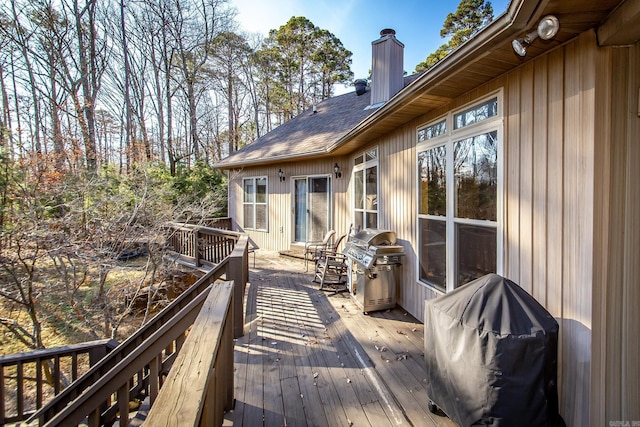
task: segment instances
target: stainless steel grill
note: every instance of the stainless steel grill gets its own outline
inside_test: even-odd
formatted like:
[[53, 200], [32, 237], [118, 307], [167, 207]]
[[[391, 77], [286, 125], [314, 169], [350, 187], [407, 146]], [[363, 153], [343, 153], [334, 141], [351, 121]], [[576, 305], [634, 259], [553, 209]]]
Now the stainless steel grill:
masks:
[[349, 291], [365, 312], [396, 307], [396, 290], [397, 282], [400, 276], [401, 259], [404, 255], [404, 247], [396, 244], [396, 235], [394, 231], [373, 229], [364, 229], [348, 239], [343, 252], [350, 260]]

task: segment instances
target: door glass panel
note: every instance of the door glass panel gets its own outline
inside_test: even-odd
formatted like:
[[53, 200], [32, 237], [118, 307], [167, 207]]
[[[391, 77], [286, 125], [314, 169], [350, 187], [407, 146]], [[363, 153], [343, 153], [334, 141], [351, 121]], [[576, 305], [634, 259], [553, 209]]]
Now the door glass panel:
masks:
[[355, 209], [364, 209], [364, 170], [361, 170], [354, 173], [354, 182], [355, 204]]
[[354, 228], [358, 230], [364, 228], [364, 220], [363, 215], [364, 215], [362, 211], [355, 211], [354, 214]]
[[294, 185], [294, 231], [295, 235], [294, 236], [295, 241], [300, 242], [306, 241], [307, 229], [306, 223], [307, 209], [307, 179], [296, 179]]
[[367, 218], [366, 225], [367, 228], [377, 228], [378, 221], [377, 220], [377, 213], [373, 212], [367, 212], [366, 217]]
[[378, 203], [377, 200], [377, 166], [366, 168], [366, 210], [377, 210]]
[[310, 233], [308, 237], [310, 241], [315, 241], [322, 240], [324, 236], [329, 229], [328, 215], [329, 211], [328, 186], [328, 177], [316, 177], [309, 179], [310, 190], [308, 195], [309, 211], [309, 220], [308, 227]]

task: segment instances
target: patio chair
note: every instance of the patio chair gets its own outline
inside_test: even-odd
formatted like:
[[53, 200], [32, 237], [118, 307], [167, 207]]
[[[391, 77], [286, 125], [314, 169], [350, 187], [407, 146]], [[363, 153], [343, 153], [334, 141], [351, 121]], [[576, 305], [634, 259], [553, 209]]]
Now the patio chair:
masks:
[[324, 237], [322, 241], [312, 241], [305, 244], [304, 254], [305, 262], [305, 271], [308, 271], [308, 264], [309, 260], [314, 262], [318, 259], [320, 255], [323, 250], [327, 250], [331, 246], [331, 241], [335, 234], [335, 230], [329, 230]]
[[340, 244], [347, 236], [346, 234], [339, 237], [331, 249], [321, 251], [320, 255], [316, 261], [314, 277], [313, 281], [320, 284], [320, 290], [331, 290], [335, 293], [347, 290], [348, 264], [348, 258], [338, 251]]
[[314, 281], [320, 284], [319, 290], [327, 290], [336, 293], [348, 290], [347, 289], [348, 267], [347, 263], [348, 259], [345, 254], [328, 252], [323, 255], [325, 256], [317, 260]]

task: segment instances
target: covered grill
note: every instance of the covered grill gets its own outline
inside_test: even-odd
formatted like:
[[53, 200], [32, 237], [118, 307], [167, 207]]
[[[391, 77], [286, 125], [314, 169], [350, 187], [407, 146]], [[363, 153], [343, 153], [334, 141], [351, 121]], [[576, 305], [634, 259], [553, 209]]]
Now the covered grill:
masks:
[[427, 301], [425, 305], [424, 327], [425, 359], [427, 371], [426, 392], [433, 401], [428, 407], [435, 412], [438, 406], [453, 420], [461, 426], [564, 426], [558, 412], [557, 377], [557, 343], [559, 327], [553, 316], [519, 285], [497, 274], [489, 274], [460, 287], [444, 296]]
[[404, 255], [404, 248], [396, 243], [396, 235], [394, 231], [373, 229], [363, 229], [350, 238], [347, 242], [343, 253], [351, 260], [349, 273], [349, 291], [364, 312], [386, 309], [395, 307], [396, 301], [396, 288], [398, 279], [400, 275], [401, 259]]

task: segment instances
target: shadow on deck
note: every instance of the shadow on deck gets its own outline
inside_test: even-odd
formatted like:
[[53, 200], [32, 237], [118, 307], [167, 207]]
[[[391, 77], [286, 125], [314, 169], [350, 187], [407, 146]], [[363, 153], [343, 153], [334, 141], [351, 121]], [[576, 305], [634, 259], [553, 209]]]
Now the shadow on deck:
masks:
[[300, 260], [280, 256], [276, 252], [259, 251], [255, 268], [251, 269], [246, 295], [245, 335], [237, 340], [235, 347], [235, 409], [226, 415], [225, 425], [244, 426], [329, 426], [372, 425], [456, 426], [448, 418], [430, 413], [425, 389], [426, 375], [423, 359], [423, 325], [400, 308], [363, 314], [348, 293], [329, 295], [318, 289], [318, 284], [312, 283], [313, 273], [304, 273], [304, 263]]

